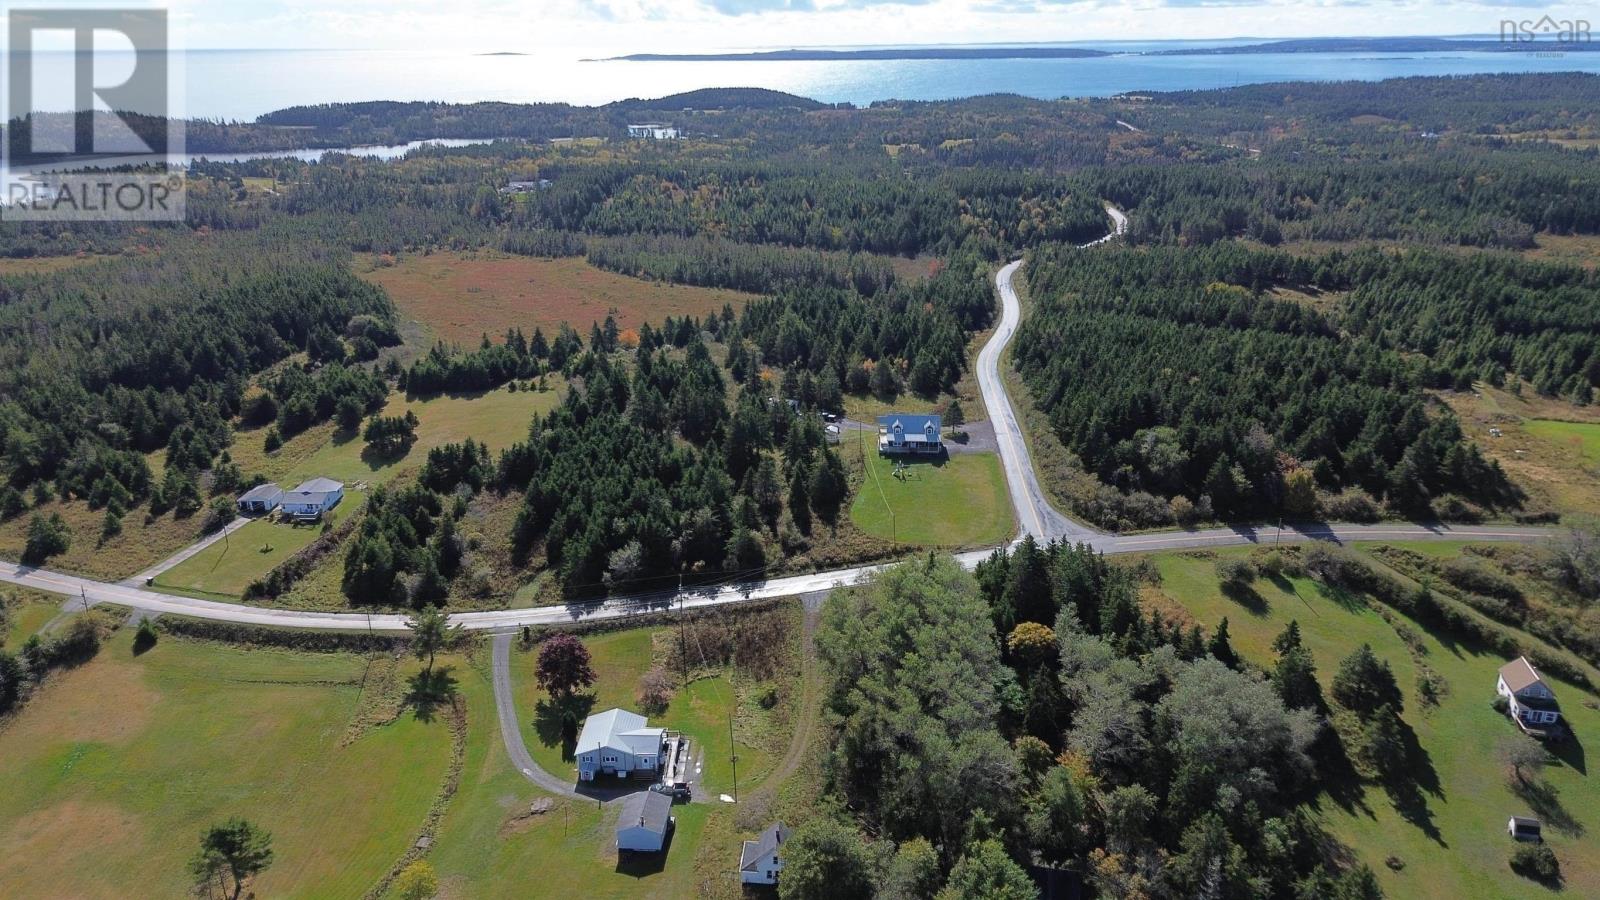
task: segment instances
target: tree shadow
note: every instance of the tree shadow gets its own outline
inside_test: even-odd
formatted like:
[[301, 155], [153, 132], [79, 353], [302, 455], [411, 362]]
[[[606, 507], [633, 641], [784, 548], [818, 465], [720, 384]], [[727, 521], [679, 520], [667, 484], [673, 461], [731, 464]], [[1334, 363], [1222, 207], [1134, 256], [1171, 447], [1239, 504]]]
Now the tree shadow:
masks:
[[1221, 587], [1221, 593], [1229, 599], [1238, 604], [1255, 617], [1265, 617], [1269, 613], [1270, 605], [1266, 598], [1251, 584], [1238, 582], [1224, 583]]
[[1324, 793], [1347, 814], [1359, 812], [1371, 817], [1372, 810], [1365, 800], [1365, 789], [1338, 731], [1330, 724], [1325, 724], [1309, 751], [1315, 762]]
[[595, 694], [577, 694], [565, 700], [541, 699], [536, 706], [533, 724], [540, 742], [546, 746], [557, 745], [561, 746], [561, 758], [565, 761], [573, 761], [578, 733], [578, 723], [588, 716], [596, 701]]
[[373, 472], [404, 459], [409, 453], [414, 444], [406, 444], [403, 448], [385, 453], [369, 443], [362, 450], [360, 454], [361, 461]]
[[1318, 580], [1316, 584], [1317, 591], [1326, 599], [1335, 604], [1345, 611], [1355, 613], [1367, 608], [1368, 604], [1363, 595], [1350, 589]]
[[437, 707], [449, 703], [456, 693], [458, 683], [456, 678], [452, 675], [450, 666], [441, 666], [429, 671], [418, 672], [407, 681], [409, 689], [405, 697], [406, 703], [412, 706], [417, 720], [427, 723], [435, 720]]
[[1573, 838], [1582, 837], [1586, 830], [1585, 826], [1571, 815], [1559, 799], [1560, 790], [1544, 779], [1525, 780], [1513, 777], [1510, 786], [1513, 792], [1526, 803], [1543, 824]]
[[1406, 752], [1406, 762], [1401, 772], [1390, 774], [1381, 781], [1396, 811], [1405, 820], [1415, 826], [1441, 847], [1449, 847], [1434, 820], [1434, 815], [1427, 802], [1427, 796], [1443, 799], [1444, 793], [1430, 755], [1421, 745], [1409, 723], [1401, 721], [1401, 732]]

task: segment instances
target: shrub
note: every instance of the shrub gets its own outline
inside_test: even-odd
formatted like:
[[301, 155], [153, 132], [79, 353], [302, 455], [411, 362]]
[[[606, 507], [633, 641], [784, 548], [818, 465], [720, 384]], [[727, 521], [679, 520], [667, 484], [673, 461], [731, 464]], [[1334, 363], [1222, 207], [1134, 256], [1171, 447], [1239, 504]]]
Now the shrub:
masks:
[[71, 535], [70, 530], [58, 513], [52, 512], [48, 518], [36, 513], [31, 520], [27, 532], [26, 544], [21, 557], [24, 564], [33, 565], [41, 563], [50, 557], [64, 552], [70, 547]]
[[1465, 558], [1456, 558], [1448, 561], [1442, 566], [1441, 573], [1449, 583], [1463, 590], [1512, 602], [1520, 602], [1523, 598], [1522, 592], [1510, 578], [1486, 564]]
[[673, 692], [672, 680], [661, 666], [657, 665], [649, 669], [640, 677], [638, 691], [638, 701], [641, 708], [647, 713], [658, 714], [666, 710]]
[[1332, 520], [1362, 523], [1371, 523], [1380, 520], [1380, 507], [1371, 495], [1359, 489], [1350, 489], [1337, 494], [1325, 495], [1321, 500], [1321, 506], [1327, 518]]
[[152, 621], [148, 618], [143, 618], [139, 623], [132, 646], [133, 652], [137, 654], [142, 654], [155, 646], [158, 640], [158, 633]]
[[1219, 559], [1215, 565], [1216, 573], [1224, 589], [1236, 589], [1241, 588], [1253, 582], [1257, 575], [1257, 570], [1248, 560], [1232, 557]]
[[1560, 877], [1559, 863], [1552, 850], [1544, 843], [1530, 844], [1525, 843], [1517, 846], [1511, 854], [1510, 866], [1514, 872], [1527, 878], [1546, 883], [1552, 883], [1558, 881]]

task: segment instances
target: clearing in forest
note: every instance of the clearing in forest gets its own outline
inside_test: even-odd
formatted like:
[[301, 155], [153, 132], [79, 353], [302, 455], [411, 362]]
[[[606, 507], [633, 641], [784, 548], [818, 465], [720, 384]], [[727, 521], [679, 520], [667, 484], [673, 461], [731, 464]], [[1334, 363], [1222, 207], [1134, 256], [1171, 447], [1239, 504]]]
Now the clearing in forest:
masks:
[[551, 336], [560, 323], [567, 322], [586, 337], [590, 326], [613, 314], [623, 329], [636, 329], [645, 322], [658, 326], [667, 315], [704, 317], [728, 304], [740, 310], [754, 295], [729, 290], [694, 287], [638, 279], [598, 269], [580, 257], [545, 259], [479, 252], [411, 255], [391, 263], [386, 260], [357, 262], [363, 276], [386, 289], [402, 313], [428, 327], [437, 339], [475, 347], [483, 334], [496, 338], [510, 328], [520, 327], [529, 335], [538, 326]]

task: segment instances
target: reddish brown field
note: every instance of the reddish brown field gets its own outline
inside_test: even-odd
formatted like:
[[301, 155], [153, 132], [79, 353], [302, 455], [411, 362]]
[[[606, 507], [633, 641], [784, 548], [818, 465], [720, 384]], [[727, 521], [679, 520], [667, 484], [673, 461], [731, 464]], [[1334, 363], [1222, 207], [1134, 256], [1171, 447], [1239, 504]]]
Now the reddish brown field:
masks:
[[727, 290], [682, 286], [637, 279], [600, 270], [580, 258], [544, 259], [488, 254], [437, 253], [408, 256], [390, 264], [367, 256], [357, 263], [362, 275], [387, 290], [403, 315], [420, 321], [439, 339], [474, 346], [484, 332], [494, 337], [517, 325], [530, 334], [536, 325], [549, 334], [564, 320], [583, 333], [610, 313], [625, 330], [647, 322], [657, 325], [667, 316], [704, 315], [729, 303], [739, 310], [753, 295]]

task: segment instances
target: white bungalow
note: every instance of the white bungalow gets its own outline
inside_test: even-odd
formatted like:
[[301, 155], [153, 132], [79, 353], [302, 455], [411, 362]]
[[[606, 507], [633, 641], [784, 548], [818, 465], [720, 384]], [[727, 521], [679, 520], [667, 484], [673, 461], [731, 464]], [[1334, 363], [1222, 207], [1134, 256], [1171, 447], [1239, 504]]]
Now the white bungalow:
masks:
[[614, 708], [588, 717], [579, 736], [575, 752], [581, 781], [592, 781], [601, 775], [628, 777], [637, 773], [653, 776], [658, 772], [662, 761], [666, 730], [660, 727], [649, 727], [646, 717], [618, 708]]
[[342, 500], [344, 484], [330, 479], [318, 477], [307, 480], [291, 490], [283, 493], [281, 503], [284, 513], [295, 518], [308, 519], [315, 519], [332, 509]]

